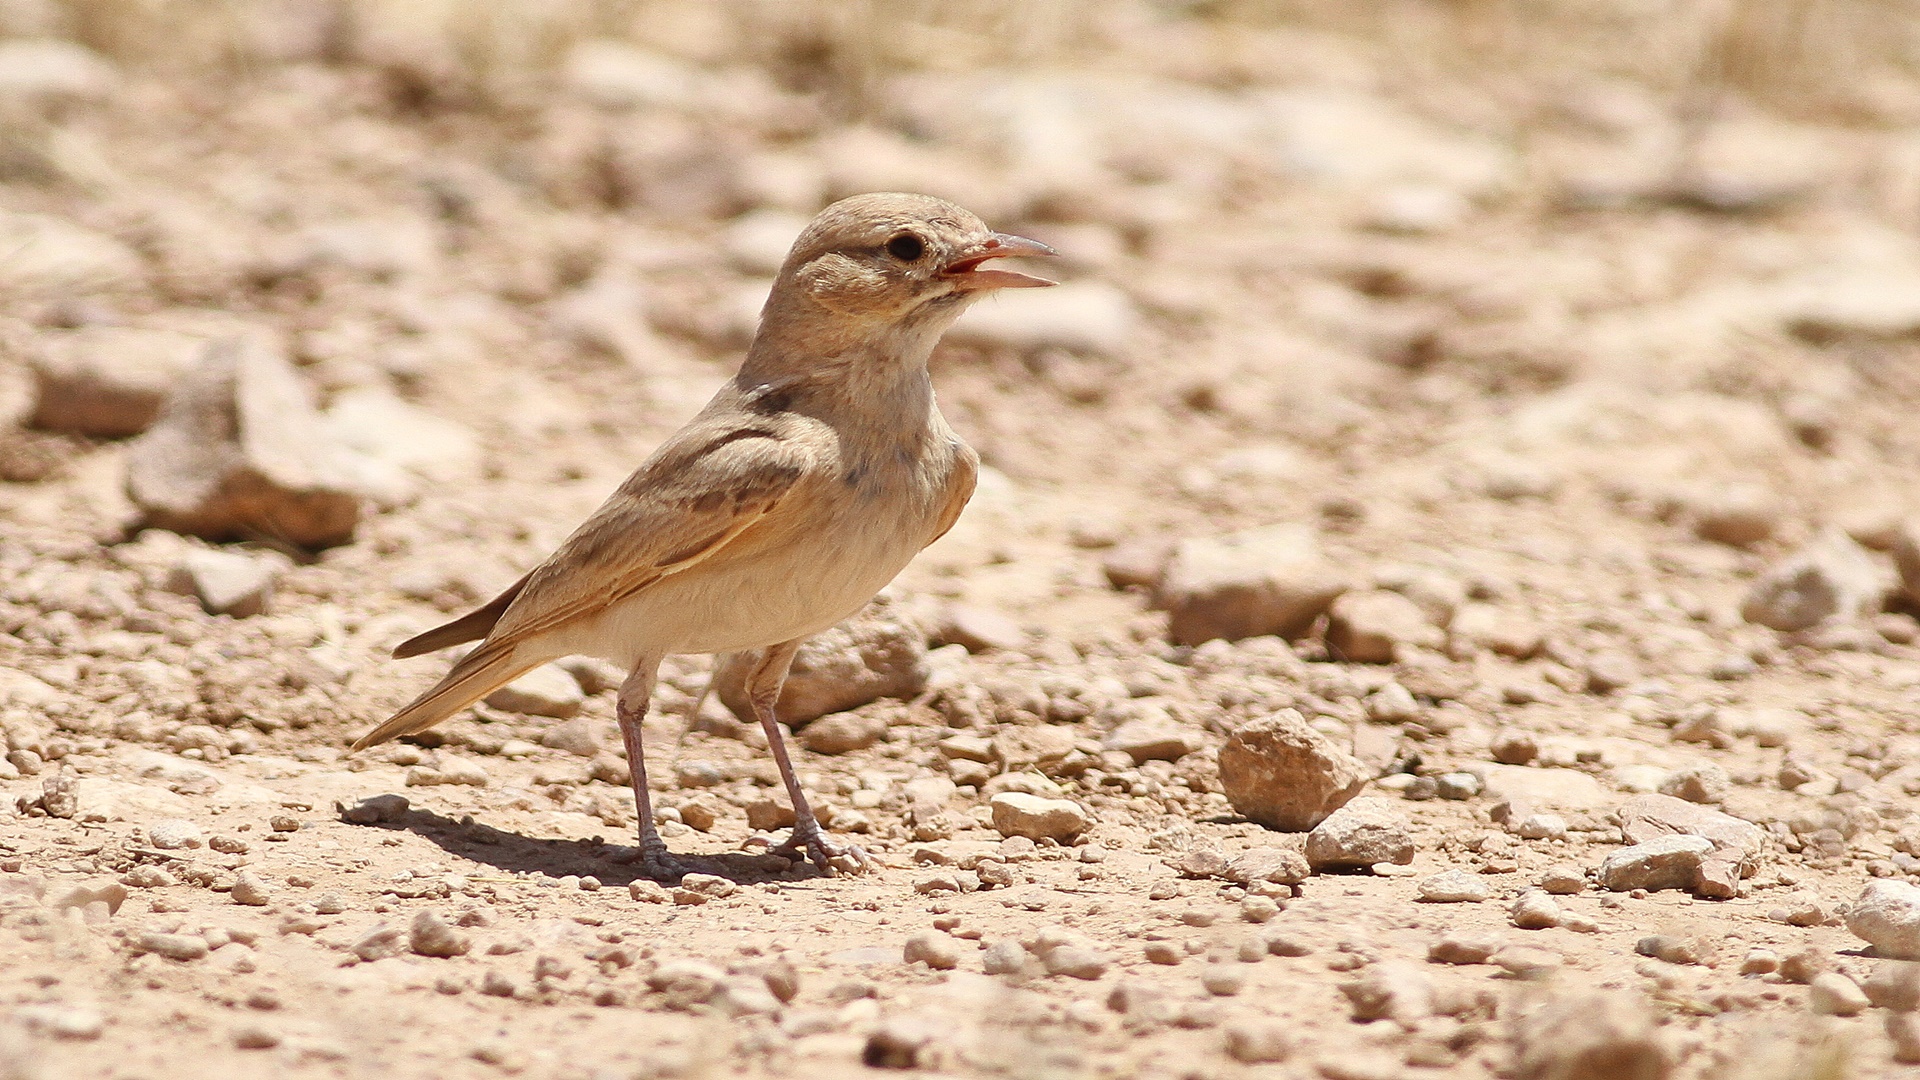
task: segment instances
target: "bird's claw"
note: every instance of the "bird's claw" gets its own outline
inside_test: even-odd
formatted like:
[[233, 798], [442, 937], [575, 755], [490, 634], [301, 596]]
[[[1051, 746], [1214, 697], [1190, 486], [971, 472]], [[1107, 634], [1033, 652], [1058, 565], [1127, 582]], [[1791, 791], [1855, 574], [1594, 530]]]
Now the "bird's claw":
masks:
[[797, 824], [788, 840], [774, 849], [771, 853], [798, 862], [803, 850], [810, 861], [824, 873], [860, 873], [877, 869], [878, 862], [857, 844], [831, 840], [815, 823], [811, 829]]
[[667, 883], [678, 882], [688, 871], [686, 865], [669, 851], [663, 843], [648, 844], [643, 840], [641, 846], [632, 853], [621, 860], [636, 863], [640, 874], [651, 879]]

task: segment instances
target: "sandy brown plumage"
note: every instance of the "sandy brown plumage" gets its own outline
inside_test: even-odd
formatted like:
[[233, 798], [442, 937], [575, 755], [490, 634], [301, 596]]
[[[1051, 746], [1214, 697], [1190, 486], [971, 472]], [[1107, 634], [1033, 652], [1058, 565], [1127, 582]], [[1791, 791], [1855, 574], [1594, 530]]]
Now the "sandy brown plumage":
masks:
[[480, 640], [441, 681], [353, 745], [356, 750], [433, 726], [538, 664], [572, 654], [600, 655], [629, 669], [617, 706], [639, 807], [642, 857], [653, 872], [672, 874], [674, 863], [654, 830], [638, 735], [661, 658], [677, 652], [760, 652], [746, 685], [794, 804], [798, 823], [785, 849], [804, 851], [825, 867], [840, 853], [818, 829], [793, 772], [772, 710], [797, 645], [858, 610], [920, 550], [950, 529], [973, 490], [978, 458], [949, 428], [936, 407], [926, 362], [939, 337], [971, 300], [999, 288], [1052, 284], [1014, 271], [981, 268], [991, 258], [1052, 253], [1033, 241], [992, 232], [960, 207], [924, 195], [880, 194], [850, 198], [825, 209], [799, 238], [775, 282], [742, 369], [687, 426], [661, 446], [553, 555], [487, 605], [397, 647], [399, 658]]

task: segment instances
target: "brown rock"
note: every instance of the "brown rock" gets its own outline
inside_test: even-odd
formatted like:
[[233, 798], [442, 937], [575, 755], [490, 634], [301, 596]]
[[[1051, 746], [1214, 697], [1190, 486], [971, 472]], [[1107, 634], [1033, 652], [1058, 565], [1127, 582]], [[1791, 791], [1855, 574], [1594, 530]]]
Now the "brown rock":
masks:
[[1892, 582], [1864, 548], [1838, 529], [1828, 529], [1802, 549], [1768, 569], [1757, 579], [1742, 602], [1741, 613], [1744, 620], [1787, 632], [1805, 630], [1826, 621], [1863, 618], [1879, 610]]
[[325, 547], [350, 541], [363, 508], [346, 455], [323, 436], [308, 390], [282, 355], [253, 338], [216, 342], [179, 380], [155, 424], [129, 448], [126, 484], [129, 495], [150, 525], [221, 541], [265, 536], [307, 547]]
[[1703, 539], [1738, 547], [1748, 547], [1764, 541], [1778, 531], [1784, 514], [1779, 502], [1763, 489], [1749, 486], [1711, 489], [1694, 494], [1687, 501], [1695, 533]]
[[803, 746], [813, 752], [830, 755], [850, 753], [870, 747], [885, 737], [889, 726], [883, 717], [856, 713], [837, 713], [817, 720], [803, 728], [798, 737]]
[[1325, 638], [1329, 653], [1337, 659], [1360, 663], [1393, 663], [1408, 646], [1434, 648], [1443, 643], [1444, 635], [1431, 621], [1421, 605], [1398, 592], [1381, 589], [1345, 593], [1334, 600], [1330, 608]]
[[1895, 533], [1891, 550], [1900, 577], [1900, 587], [1908, 603], [1920, 606], [1920, 521], [1910, 521], [1902, 524]]
[[1161, 536], [1132, 538], [1117, 544], [1106, 555], [1102, 561], [1103, 572], [1111, 586], [1117, 589], [1136, 587], [1157, 591], [1177, 544], [1176, 540]]
[[1136, 765], [1153, 760], [1176, 761], [1206, 745], [1204, 735], [1197, 729], [1170, 720], [1140, 719], [1123, 723], [1102, 738], [1102, 749], [1126, 753]]
[[1450, 646], [1456, 654], [1469, 656], [1480, 649], [1518, 659], [1528, 659], [1538, 654], [1544, 646], [1544, 637], [1541, 629], [1528, 618], [1485, 604], [1472, 603], [1460, 608], [1449, 627]]
[[33, 364], [37, 395], [30, 423], [40, 428], [112, 439], [140, 434], [156, 421], [167, 393], [205, 347], [204, 339], [170, 331], [103, 326], [86, 328], [49, 335]]
[[1180, 542], [1168, 565], [1159, 591], [1169, 611], [1169, 635], [1176, 644], [1195, 645], [1217, 638], [1229, 640], [1272, 634], [1293, 638], [1304, 635], [1350, 585], [1345, 576], [1323, 558], [1310, 530], [1284, 525]]
[[1312, 728], [1296, 710], [1284, 709], [1275, 714], [1246, 723], [1232, 733], [1219, 753], [1220, 776], [1228, 799], [1239, 813], [1270, 828], [1294, 832], [1311, 829], [1360, 792], [1370, 776], [1362, 763]]
[[[1751, 875], [1766, 844], [1765, 833], [1758, 825], [1711, 808], [1664, 794], [1645, 794], [1628, 800], [1620, 809], [1622, 833], [1629, 844], [1640, 844], [1667, 835], [1691, 835], [1707, 838], [1715, 849], [1703, 861], [1703, 878], [1697, 891], [1715, 898], [1728, 898], [1728, 885], [1737, 893], [1737, 878]], [[1726, 881], [1730, 871], [1733, 881]]]
[[1072, 800], [1047, 798], [1020, 792], [1005, 792], [991, 796], [990, 805], [994, 830], [1007, 837], [1020, 836], [1036, 840], [1049, 839], [1066, 842], [1092, 826], [1092, 817]]
[[962, 605], [950, 605], [942, 610], [929, 641], [936, 645], [959, 644], [971, 653], [1017, 649], [1025, 642], [1026, 634], [1016, 621], [999, 612]]
[[1569, 993], [1549, 1000], [1520, 1020], [1516, 1033], [1515, 1075], [1524, 1080], [1666, 1080], [1676, 1069], [1675, 1055], [1660, 1034], [1657, 1018], [1646, 1004], [1627, 995]]
[[793, 809], [788, 805], [769, 798], [763, 798], [748, 804], [745, 808], [749, 828], [756, 832], [767, 832], [790, 827], [795, 823], [796, 818]]
[[1677, 889], [1693, 889], [1697, 885], [1701, 868], [1714, 845], [1706, 838], [1689, 835], [1667, 835], [1616, 850], [1603, 861], [1599, 871], [1599, 881], [1605, 887], [1615, 891]]
[[[796, 726], [829, 714], [845, 711], [884, 697], [908, 698], [920, 692], [928, 678], [926, 638], [918, 628], [895, 613], [883, 598], [847, 621], [811, 639], [800, 648], [776, 706], [776, 714], [782, 722]], [[756, 722], [744, 689], [744, 680], [758, 653], [729, 654], [713, 675], [714, 689], [723, 703], [742, 721]]]
[[1303, 851], [1297, 848], [1271, 845], [1251, 848], [1230, 859], [1227, 863], [1223, 875], [1226, 879], [1245, 886], [1260, 882], [1272, 882], [1282, 884], [1298, 884], [1310, 877], [1311, 869]]

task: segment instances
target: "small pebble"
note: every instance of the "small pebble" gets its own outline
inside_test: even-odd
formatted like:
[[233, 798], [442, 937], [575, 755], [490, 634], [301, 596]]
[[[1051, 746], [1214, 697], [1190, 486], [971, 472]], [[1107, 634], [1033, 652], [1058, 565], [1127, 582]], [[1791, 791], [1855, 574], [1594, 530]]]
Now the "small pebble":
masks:
[[1203, 987], [1211, 994], [1217, 996], [1233, 996], [1241, 992], [1246, 982], [1245, 970], [1236, 966], [1218, 963], [1210, 963], [1204, 967], [1200, 977]]
[[1788, 982], [1802, 984], [1810, 983], [1815, 977], [1831, 968], [1832, 964], [1828, 956], [1818, 949], [1806, 948], [1790, 954], [1781, 961], [1778, 970], [1781, 978]]
[[1460, 965], [1486, 963], [1496, 953], [1500, 951], [1504, 943], [1496, 935], [1470, 931], [1455, 931], [1445, 935], [1429, 946], [1428, 957], [1429, 962]]
[[1777, 954], [1765, 948], [1752, 948], [1738, 969], [1741, 975], [1762, 975], [1774, 973], [1780, 967], [1780, 960]]
[[957, 940], [943, 933], [931, 932], [915, 935], [907, 940], [903, 948], [903, 961], [908, 964], [921, 963], [934, 970], [952, 970], [958, 967], [961, 955]]
[[1558, 815], [1549, 813], [1535, 813], [1523, 817], [1512, 825], [1511, 831], [1522, 839], [1531, 840], [1548, 840], [1563, 839], [1568, 831], [1566, 821]]
[[1561, 919], [1561, 909], [1546, 893], [1536, 890], [1529, 890], [1516, 900], [1510, 910], [1510, 920], [1514, 926], [1524, 929], [1546, 929], [1558, 926]]
[[1586, 876], [1579, 867], [1563, 864], [1548, 868], [1539, 879], [1539, 887], [1547, 893], [1555, 895], [1574, 895], [1583, 892], [1586, 887]]
[[1656, 958], [1668, 963], [1683, 965], [1698, 965], [1702, 959], [1698, 943], [1691, 939], [1669, 935], [1652, 935], [1640, 938], [1634, 947], [1637, 954]]
[[151, 823], [147, 828], [148, 845], [161, 850], [174, 850], [201, 847], [204, 842], [202, 831], [192, 822], [180, 819], [164, 819]]
[[990, 946], [982, 953], [982, 968], [985, 973], [991, 975], [1019, 973], [1026, 969], [1030, 956], [1017, 940], [1005, 939]]
[[230, 893], [232, 901], [237, 904], [249, 906], [266, 906], [271, 900], [270, 892], [265, 882], [251, 872], [242, 871], [237, 877]]
[[1267, 922], [1278, 916], [1281, 910], [1279, 903], [1271, 897], [1250, 894], [1241, 901], [1241, 916], [1244, 921], [1257, 924]]
[[1183, 952], [1170, 941], [1150, 941], [1145, 944], [1143, 951], [1145, 958], [1151, 963], [1162, 965], [1179, 965], [1183, 959]]
[[1463, 870], [1453, 869], [1436, 874], [1421, 880], [1418, 885], [1418, 896], [1420, 900], [1432, 903], [1482, 902], [1490, 898], [1493, 892], [1483, 875], [1469, 873]]
[[1809, 984], [1808, 1004], [1811, 1011], [1817, 1015], [1830, 1015], [1844, 1017], [1857, 1016], [1869, 1007], [1869, 1000], [1857, 983], [1839, 972], [1827, 972], [1816, 976]]
[[258, 1025], [247, 1024], [236, 1028], [232, 1034], [233, 1045], [239, 1049], [270, 1049], [279, 1045], [282, 1041], [279, 1034]]
[[1248, 1064], [1257, 1064], [1283, 1061], [1291, 1054], [1294, 1025], [1285, 1020], [1262, 1017], [1241, 1017], [1224, 1025], [1223, 1033], [1227, 1053], [1233, 1060]]
[[467, 954], [471, 948], [471, 939], [450, 925], [436, 912], [424, 910], [416, 914], [409, 927], [409, 944], [412, 951], [421, 956], [441, 958], [450, 958]]
[[1045, 952], [1041, 959], [1049, 974], [1065, 975], [1084, 980], [1096, 980], [1106, 973], [1110, 965], [1108, 958], [1098, 950], [1078, 945], [1060, 945]]
[[206, 956], [210, 950], [206, 938], [197, 935], [160, 933], [148, 933], [141, 936], [138, 943], [143, 950], [182, 962], [197, 960]]

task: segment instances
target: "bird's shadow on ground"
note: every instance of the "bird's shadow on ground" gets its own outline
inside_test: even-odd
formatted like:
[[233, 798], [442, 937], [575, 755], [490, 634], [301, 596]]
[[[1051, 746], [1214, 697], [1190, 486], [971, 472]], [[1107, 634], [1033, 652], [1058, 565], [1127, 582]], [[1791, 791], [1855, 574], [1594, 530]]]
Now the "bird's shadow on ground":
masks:
[[[455, 819], [428, 810], [409, 809], [394, 819], [361, 827], [412, 832], [436, 844], [450, 855], [512, 873], [537, 873], [552, 877], [591, 876], [607, 886], [624, 886], [636, 880], [655, 880], [640, 871], [638, 848], [588, 840], [540, 839], [502, 830], [467, 819]], [[716, 875], [739, 884], [804, 880], [824, 876], [806, 862], [792, 863], [782, 857], [744, 852], [712, 854], [674, 854], [684, 872]]]

